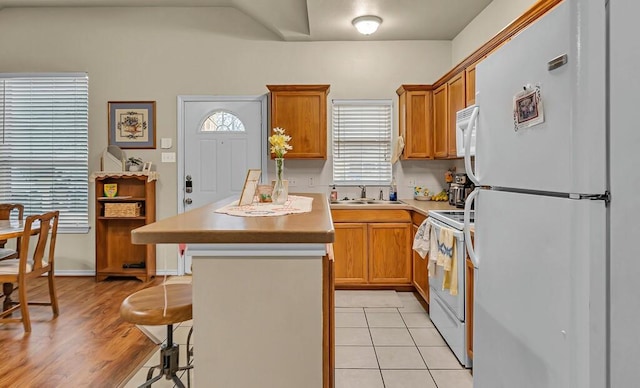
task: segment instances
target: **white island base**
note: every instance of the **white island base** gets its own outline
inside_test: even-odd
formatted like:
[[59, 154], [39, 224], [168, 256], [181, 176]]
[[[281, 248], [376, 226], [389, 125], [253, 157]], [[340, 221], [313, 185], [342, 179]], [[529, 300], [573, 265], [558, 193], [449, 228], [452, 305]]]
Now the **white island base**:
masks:
[[323, 384], [323, 259], [327, 252], [324, 244], [190, 244], [188, 252], [193, 261], [193, 310], [195, 346], [194, 351], [194, 386], [199, 387], [258, 388], [321, 388]]

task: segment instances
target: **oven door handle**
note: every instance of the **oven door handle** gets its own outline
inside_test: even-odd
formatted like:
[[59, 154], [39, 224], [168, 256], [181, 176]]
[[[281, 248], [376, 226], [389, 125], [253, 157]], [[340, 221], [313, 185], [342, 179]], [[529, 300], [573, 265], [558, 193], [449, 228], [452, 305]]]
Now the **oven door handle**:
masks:
[[479, 259], [475, 252], [472, 241], [471, 236], [470, 228], [471, 228], [470, 218], [470, 214], [473, 202], [479, 193], [480, 188], [475, 188], [473, 192], [468, 196], [465, 202], [464, 215], [464, 227], [465, 243], [467, 248], [467, 252], [471, 261], [473, 262], [474, 267], [479, 268]]
[[[442, 224], [438, 221], [434, 219], [432, 218], [434, 217], [430, 217], [426, 220], [431, 226], [431, 227], [436, 229], [436, 232], [439, 233], [440, 229], [444, 228], [449, 229], [453, 232], [452, 233], [456, 239], [464, 239], [464, 233], [461, 231]], [[436, 235], [437, 238], [437, 233]]]

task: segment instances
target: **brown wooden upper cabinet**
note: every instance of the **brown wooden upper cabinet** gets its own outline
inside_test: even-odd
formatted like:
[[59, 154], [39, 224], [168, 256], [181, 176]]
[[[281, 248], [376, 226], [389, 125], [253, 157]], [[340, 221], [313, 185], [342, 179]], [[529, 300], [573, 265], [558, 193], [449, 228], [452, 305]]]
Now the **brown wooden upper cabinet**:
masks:
[[448, 86], [448, 107], [447, 105], [448, 113], [448, 122], [447, 126], [448, 130], [447, 141], [447, 156], [450, 158], [457, 158], [456, 139], [456, 113], [460, 110], [466, 108], [465, 81], [465, 75], [463, 71], [454, 76], [447, 82]]
[[460, 72], [449, 79], [436, 89], [433, 94], [434, 108], [433, 122], [434, 124], [434, 155], [436, 159], [443, 159], [456, 158], [456, 113], [466, 107], [465, 84], [465, 72]]
[[466, 97], [466, 106], [470, 106], [475, 104], [475, 94], [476, 68], [477, 64], [481, 61], [477, 61], [471, 65], [466, 68], [464, 74], [465, 72], [466, 93], [465, 91]]
[[448, 126], [448, 111], [447, 107], [448, 99], [448, 83], [445, 83], [433, 91], [434, 113], [433, 117], [434, 127], [434, 154], [435, 158], [447, 158], [448, 156], [447, 138], [448, 132], [447, 130]]
[[289, 144], [294, 148], [286, 154], [284, 158], [293, 159], [327, 159], [327, 97], [330, 85], [266, 85], [270, 92], [271, 112], [271, 123], [270, 128], [279, 127], [285, 129], [287, 134], [293, 137]]
[[402, 160], [410, 160], [433, 159], [433, 122], [432, 118], [433, 112], [432, 100], [433, 96], [433, 89], [431, 85], [403, 85], [395, 91], [399, 97], [399, 129], [400, 135], [404, 137], [405, 146], [402, 156]]

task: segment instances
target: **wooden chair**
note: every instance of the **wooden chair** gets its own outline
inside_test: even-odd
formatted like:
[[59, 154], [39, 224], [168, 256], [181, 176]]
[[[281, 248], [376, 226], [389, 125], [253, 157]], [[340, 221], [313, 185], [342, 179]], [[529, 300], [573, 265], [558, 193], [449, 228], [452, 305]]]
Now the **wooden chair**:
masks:
[[[54, 256], [59, 214], [58, 210], [38, 215], [28, 216], [25, 221], [25, 225], [19, 250], [19, 259], [0, 260], [0, 283], [17, 283], [19, 294], [19, 302], [11, 302], [12, 306], [8, 309], [0, 313], [0, 323], [15, 322], [23, 322], [25, 332], [31, 332], [31, 326], [28, 305], [41, 305], [52, 306], [54, 317], [58, 317], [59, 311], [54, 280]], [[48, 276], [50, 302], [27, 302], [27, 280], [39, 277], [46, 272]], [[29, 258], [29, 248], [31, 237], [37, 241], [33, 252], [33, 256]], [[12, 318], [11, 313], [19, 308], [21, 312], [21, 318]]]
[[[4, 203], [0, 205], [0, 220], [8, 220], [11, 218], [11, 214], [14, 210], [18, 210], [18, 219], [22, 220], [24, 217], [24, 206], [21, 204], [16, 204]], [[17, 239], [16, 245], [16, 249], [11, 249], [5, 248], [6, 240], [0, 240], [0, 260], [17, 258], [19, 254], [18, 252], [20, 244], [20, 239]]]
[[[191, 357], [193, 352], [190, 346], [190, 340], [193, 328], [191, 328], [187, 340], [187, 365], [179, 367], [179, 346], [173, 342], [173, 325], [185, 321], [192, 319], [192, 284], [165, 284], [144, 289], [130, 295], [122, 302], [120, 310], [121, 317], [126, 321], [139, 325], [167, 325], [167, 338], [166, 343], [162, 345], [159, 365], [150, 368], [147, 375], [147, 381], [138, 388], [149, 387], [164, 376], [168, 380], [172, 380], [176, 387], [184, 388], [185, 386], [177, 375], [179, 371], [186, 370], [188, 385], [190, 387], [189, 369], [193, 368]], [[160, 373], [154, 378], [153, 374], [157, 367]]]

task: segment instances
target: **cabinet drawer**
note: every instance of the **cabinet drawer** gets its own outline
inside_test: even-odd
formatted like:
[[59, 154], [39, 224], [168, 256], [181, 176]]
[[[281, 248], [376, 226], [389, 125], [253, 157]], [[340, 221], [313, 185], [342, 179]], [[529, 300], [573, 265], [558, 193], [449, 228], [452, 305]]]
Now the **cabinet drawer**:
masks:
[[364, 210], [366, 209], [358, 210], [344, 210], [331, 210], [332, 217], [334, 222], [364, 222], [368, 223], [385, 222], [411, 222], [411, 216], [409, 211], [400, 209], [396, 210]]

